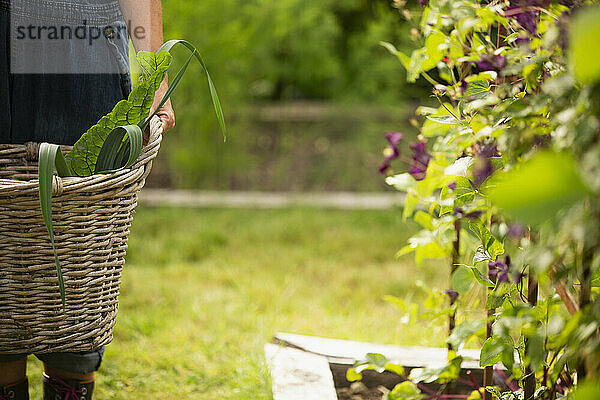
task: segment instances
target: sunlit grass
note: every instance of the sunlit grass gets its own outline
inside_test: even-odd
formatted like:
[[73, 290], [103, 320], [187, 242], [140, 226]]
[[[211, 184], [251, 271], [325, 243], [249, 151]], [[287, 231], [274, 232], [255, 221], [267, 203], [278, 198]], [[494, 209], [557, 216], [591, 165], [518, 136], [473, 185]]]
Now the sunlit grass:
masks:
[[[422, 300], [425, 293], [414, 283], [420, 281], [443, 289], [447, 272], [435, 263], [416, 268], [408, 257], [396, 262], [394, 255], [414, 228], [405, 224], [397, 211], [337, 211], [302, 209], [278, 210], [198, 210], [140, 208], [136, 214], [131, 236], [128, 259], [123, 278], [120, 309], [114, 341], [107, 349], [104, 363], [98, 376], [97, 399], [270, 399], [270, 381], [264, 365], [263, 346], [278, 331], [386, 343], [443, 346], [445, 326], [417, 325], [408, 326], [399, 322], [400, 314], [382, 298], [387, 294]], [[34, 388], [32, 395], [39, 394], [38, 363], [30, 370]]]

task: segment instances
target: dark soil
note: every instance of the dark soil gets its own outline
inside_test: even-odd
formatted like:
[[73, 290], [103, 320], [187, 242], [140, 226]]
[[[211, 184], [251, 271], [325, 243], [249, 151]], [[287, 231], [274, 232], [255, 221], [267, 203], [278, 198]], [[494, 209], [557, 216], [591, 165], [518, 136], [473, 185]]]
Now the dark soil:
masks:
[[384, 387], [376, 388], [369, 388], [361, 382], [355, 382], [350, 387], [338, 388], [337, 389], [338, 400], [381, 400], [383, 395], [386, 390]]
[[[335, 385], [339, 400], [381, 400], [384, 394], [392, 390], [396, 385], [405, 379], [391, 372], [387, 371], [380, 373], [373, 370], [368, 370], [362, 371], [362, 380], [358, 382], [349, 382], [346, 378], [346, 372], [350, 365], [342, 364], [330, 363]], [[474, 370], [464, 369], [461, 372], [461, 382], [454, 382], [443, 388], [438, 384], [434, 383], [426, 384], [429, 390], [436, 392], [442, 390], [446, 390], [448, 394], [470, 395], [473, 390], [473, 386], [464, 384], [472, 379], [470, 375], [481, 384], [483, 380], [483, 369]], [[407, 374], [410, 373], [410, 368], [405, 368]]]

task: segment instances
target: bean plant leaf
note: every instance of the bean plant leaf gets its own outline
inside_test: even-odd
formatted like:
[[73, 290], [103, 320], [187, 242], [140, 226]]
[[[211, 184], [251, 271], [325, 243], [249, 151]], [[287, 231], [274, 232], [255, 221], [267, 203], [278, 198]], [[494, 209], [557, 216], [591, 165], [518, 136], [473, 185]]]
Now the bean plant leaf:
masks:
[[419, 210], [415, 214], [413, 218], [415, 222], [416, 222], [423, 227], [431, 231], [433, 231], [437, 228], [434, 224], [433, 219], [431, 215], [423, 211]]
[[391, 392], [387, 394], [386, 400], [421, 400], [425, 399], [425, 395], [421, 391], [413, 382], [405, 381], [395, 386]]
[[469, 266], [468, 268], [470, 269], [475, 279], [482, 285], [491, 288], [495, 287], [495, 284], [476, 267], [474, 266]]
[[446, 36], [441, 32], [436, 32], [429, 35], [426, 40], [425, 44], [425, 48], [427, 56], [427, 60], [423, 66], [423, 70], [425, 71], [435, 67], [438, 62], [441, 61], [444, 56], [444, 51], [442, 48], [446, 42]]
[[471, 287], [473, 283], [473, 279], [470, 272], [466, 267], [461, 265], [457, 267], [457, 268], [454, 272], [451, 277], [451, 288], [461, 294], [467, 292]]
[[478, 321], [466, 321], [456, 326], [447, 340], [447, 343], [451, 345], [453, 349], [457, 350], [463, 347], [468, 340], [475, 335], [482, 333], [485, 326], [484, 322]]
[[544, 345], [544, 337], [537, 331], [536, 333], [528, 337], [527, 348], [527, 355], [530, 361], [531, 366], [534, 370], [538, 370], [542, 365], [545, 356]]
[[486, 263], [490, 261], [493, 261], [485, 250], [483, 246], [478, 246], [475, 253], [473, 257], [473, 265], [474, 265], [485, 262]]
[[384, 355], [376, 353], [367, 353], [364, 360], [355, 362], [352, 368], [349, 368], [346, 373], [346, 377], [348, 381], [357, 381], [362, 379], [362, 372], [366, 370], [373, 370], [380, 374], [386, 371], [392, 372], [403, 377], [405, 374], [404, 368], [400, 365], [390, 362]]
[[405, 371], [404, 367], [399, 364], [398, 364], [390, 362], [386, 364], [385, 369], [385, 370], [396, 374], [400, 376], [405, 376]]
[[570, 60], [571, 66], [576, 78], [583, 82], [594, 82], [600, 80], [600, 61], [597, 55], [600, 50], [600, 24], [597, 23], [600, 18], [600, 7], [588, 8], [586, 12], [578, 13], [572, 26], [570, 38]]
[[363, 367], [362, 370], [368, 369], [370, 367], [376, 371], [380, 373], [385, 370], [385, 366], [389, 361], [384, 355], [377, 353], [367, 353], [365, 361], [362, 364]]
[[514, 362], [514, 347], [510, 338], [502, 337], [495, 335], [493, 335], [485, 341], [480, 354], [480, 367], [491, 366], [497, 363], [501, 362], [508, 370], [512, 370]]
[[404, 246], [396, 255], [396, 257], [400, 257], [411, 252], [415, 251], [415, 262], [420, 265], [425, 258], [443, 258], [449, 255], [449, 251], [443, 247], [437, 242], [435, 237], [430, 230], [425, 229], [408, 239], [408, 245]]
[[477, 81], [469, 82], [466, 89], [463, 94], [464, 97], [469, 97], [475, 99], [480, 99], [485, 97], [490, 91], [490, 83], [486, 80], [479, 80]]
[[508, 296], [508, 292], [504, 289], [498, 290], [498, 288], [506, 288], [507, 285], [500, 284], [495, 286], [494, 292], [489, 294], [486, 303], [486, 309], [495, 309], [502, 306], [505, 302]]
[[478, 221], [470, 222], [469, 225], [470, 229], [478, 236], [485, 250], [489, 255], [491, 260], [495, 260], [497, 256], [498, 256], [504, 253], [504, 249], [502, 243], [492, 235], [488, 228]]
[[380, 42], [379, 44], [386, 49], [393, 55], [397, 57], [405, 69], [409, 70], [410, 61], [410, 57], [407, 56], [407, 55], [400, 51], [398, 51], [394, 45], [388, 42]]
[[459, 125], [463, 122], [459, 121], [456, 117], [449, 115], [451, 116], [426, 116], [426, 118], [432, 121], [442, 124], [457, 125]]
[[94, 172], [97, 159], [101, 149], [108, 135], [118, 126], [131, 125], [137, 125], [145, 121], [154, 100], [154, 94], [163, 80], [172, 60], [172, 55], [168, 51], [152, 52], [146, 52], [142, 51], [137, 54], [137, 59], [141, 66], [143, 73], [139, 81], [127, 99], [119, 102], [110, 113], [103, 117], [85, 133], [81, 137], [75, 144], [72, 151], [66, 155], [66, 159], [72, 172], [78, 176], [91, 176]]
[[349, 368], [346, 372], [346, 379], [350, 382], [360, 381], [362, 378], [362, 374], [356, 371], [355, 368]]
[[[444, 186], [440, 193], [440, 216], [444, 215], [453, 211], [454, 207], [462, 207], [472, 202], [475, 197], [475, 190], [468, 178], [461, 176], [450, 176], [445, 179], [449, 183]], [[449, 184], [454, 182], [455, 186], [455, 189], [450, 189]]]
[[463, 360], [463, 356], [454, 356], [449, 361], [447, 365], [439, 368], [416, 368], [412, 369], [409, 375], [410, 380], [416, 383], [424, 382], [425, 383], [431, 383], [435, 381], [439, 383], [446, 383], [454, 380], [458, 378], [461, 369], [461, 365]]
[[572, 400], [595, 400], [600, 398], [600, 387], [597, 383], [591, 380], [578, 385], [576, 389], [572, 395]]

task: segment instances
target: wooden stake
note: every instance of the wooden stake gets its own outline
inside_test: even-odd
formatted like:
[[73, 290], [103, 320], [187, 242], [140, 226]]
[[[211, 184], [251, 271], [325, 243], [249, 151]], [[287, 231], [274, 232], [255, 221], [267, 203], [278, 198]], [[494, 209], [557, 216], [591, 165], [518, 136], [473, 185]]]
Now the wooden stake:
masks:
[[[591, 252], [584, 252], [583, 263], [583, 267], [580, 274], [579, 310], [583, 310], [591, 301], [591, 270], [590, 265], [592, 261], [593, 253]], [[577, 367], [577, 381], [581, 382], [587, 377], [587, 370], [584, 356], [583, 358]]]
[[[535, 374], [529, 366], [526, 369], [526, 375], [524, 383], [524, 400], [532, 400], [535, 393], [536, 387], [536, 383]], [[538, 291], [538, 282], [534, 279], [530, 268], [528, 276], [528, 294], [527, 298], [528, 302], [532, 307], [537, 305]], [[525, 355], [528, 351], [527, 343], [528, 345], [528, 339], [525, 342]]]
[[[451, 260], [451, 266], [450, 281], [452, 281], [452, 278], [458, 267], [460, 254], [460, 242], [461, 220], [457, 219], [454, 223], [454, 228], [456, 232], [456, 238], [453, 244], [453, 250]], [[456, 311], [451, 311], [449, 315], [449, 319], [448, 336], [452, 333], [455, 327], [456, 323]], [[452, 308], [456, 302], [456, 298], [450, 296], [450, 307]], [[451, 345], [449, 343], [447, 346], [449, 350], [453, 350]]]
[[553, 266], [549, 272], [549, 276], [556, 291], [562, 300], [569, 313], [573, 315], [579, 310], [579, 306], [574, 296], [565, 286], [560, 280], [556, 278], [556, 266]]
[[[483, 396], [483, 400], [493, 400], [492, 393], [488, 392], [485, 387], [494, 385], [493, 378], [493, 366], [485, 366], [484, 369], [484, 376], [483, 385], [484, 391]], [[486, 339], [490, 338], [492, 335], [493, 316], [495, 312], [495, 308], [487, 309], [486, 337]], [[495, 283], [496, 281], [496, 277], [491, 275], [488, 272], [488, 276], [491, 281]], [[488, 288], [488, 296], [493, 291], [492, 288]]]

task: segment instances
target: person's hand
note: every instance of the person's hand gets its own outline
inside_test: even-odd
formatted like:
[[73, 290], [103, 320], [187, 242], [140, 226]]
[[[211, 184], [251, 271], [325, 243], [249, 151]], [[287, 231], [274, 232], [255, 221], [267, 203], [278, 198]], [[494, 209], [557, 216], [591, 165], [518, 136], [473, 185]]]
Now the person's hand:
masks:
[[[163, 134], [175, 126], [175, 115], [170, 99], [163, 105], [163, 107], [158, 110], [157, 115], [160, 119], [163, 125]], [[153, 104], [150, 111], [150, 114], [154, 113], [161, 101], [168, 88], [167, 78], [165, 78], [156, 92]]]

